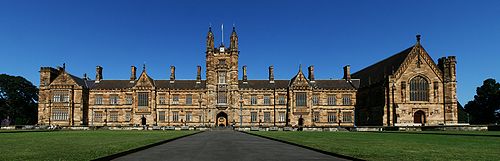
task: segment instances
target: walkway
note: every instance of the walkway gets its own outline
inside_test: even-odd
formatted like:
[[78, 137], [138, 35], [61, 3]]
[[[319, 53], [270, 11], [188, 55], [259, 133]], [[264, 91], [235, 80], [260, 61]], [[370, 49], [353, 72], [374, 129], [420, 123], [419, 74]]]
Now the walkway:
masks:
[[284, 160], [288, 161], [295, 160], [344, 160], [335, 157], [310, 150], [295, 146], [243, 133], [230, 130], [213, 130], [175, 140], [167, 143], [134, 153], [115, 159], [124, 161], [133, 160], [170, 160], [175, 161], [192, 160], [215, 161], [235, 160], [236, 161], [275, 160]]

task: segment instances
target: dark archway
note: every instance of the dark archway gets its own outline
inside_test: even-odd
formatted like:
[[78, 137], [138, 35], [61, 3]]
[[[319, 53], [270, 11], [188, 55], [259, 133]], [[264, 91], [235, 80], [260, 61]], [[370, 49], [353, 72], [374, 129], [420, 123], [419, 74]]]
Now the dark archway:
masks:
[[304, 120], [301, 116], [298, 120], [298, 127], [299, 125], [298, 130], [301, 131], [302, 131], [304, 123]]
[[228, 125], [228, 115], [224, 112], [219, 112], [216, 116], [216, 126], [223, 127], [229, 126]]
[[423, 110], [418, 110], [418, 111], [414, 113], [414, 123], [419, 124], [420, 124], [424, 125], [426, 122], [426, 117], [425, 112], [421, 111]]
[[146, 118], [143, 116], [142, 115], [141, 121], [141, 125], [146, 125]]

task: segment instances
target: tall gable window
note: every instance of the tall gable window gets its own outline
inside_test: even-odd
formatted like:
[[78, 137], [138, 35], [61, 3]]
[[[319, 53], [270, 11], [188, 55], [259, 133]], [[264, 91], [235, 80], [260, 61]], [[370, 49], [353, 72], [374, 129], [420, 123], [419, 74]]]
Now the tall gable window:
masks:
[[146, 92], [139, 92], [138, 95], [138, 108], [141, 110], [145, 110], [148, 106], [149, 94]]
[[411, 79], [410, 84], [410, 100], [413, 101], [428, 101], [429, 99], [429, 94], [428, 89], [429, 91], [428, 83], [426, 79], [420, 76], [418, 76]]
[[220, 91], [218, 92], [217, 93], [217, 103], [220, 104], [227, 104], [227, 96], [225, 91]]
[[53, 97], [52, 101], [55, 102], [69, 102], [69, 92], [65, 91], [55, 91], [53, 95]]
[[297, 93], [296, 94], [296, 106], [300, 107], [302, 106], [306, 106], [307, 102], [307, 94], [304, 92], [299, 92]]

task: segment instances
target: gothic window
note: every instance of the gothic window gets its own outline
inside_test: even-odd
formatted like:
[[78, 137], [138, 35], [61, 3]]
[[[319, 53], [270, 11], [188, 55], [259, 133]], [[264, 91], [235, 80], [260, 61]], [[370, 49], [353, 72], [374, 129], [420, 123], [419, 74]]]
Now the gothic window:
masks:
[[159, 117], [159, 121], [161, 122], [165, 122], [165, 111], [159, 111], [159, 115], [158, 113]]
[[127, 122], [131, 120], [131, 111], [126, 111], [125, 118], [126, 123]]
[[225, 84], [226, 82], [226, 72], [219, 72], [218, 75], [218, 83], [221, 84]]
[[313, 117], [313, 122], [320, 122], [320, 112], [314, 112]]
[[113, 105], [117, 105], [118, 103], [118, 95], [111, 95], [110, 98], [110, 104]]
[[166, 96], [164, 94], [160, 94], [162, 95], [159, 95], [159, 104], [163, 104], [162, 105], [166, 104]]
[[283, 95], [279, 95], [278, 98], [278, 104], [282, 104], [281, 105], [285, 104], [285, 96]]
[[351, 95], [342, 95], [342, 99], [343, 105], [351, 105]]
[[269, 95], [265, 95], [264, 98], [264, 104], [266, 105], [270, 105], [271, 104], [270, 101], [270, 96]]
[[179, 120], [179, 112], [178, 111], [174, 111], [172, 114], [172, 121], [174, 122], [178, 122]]
[[179, 96], [180, 95], [176, 94], [174, 96], [173, 94], [172, 103], [173, 104], [179, 104]]
[[192, 95], [191, 94], [187, 94], [186, 97], [186, 105], [192, 105]]
[[111, 111], [110, 114], [110, 122], [117, 122], [118, 120], [118, 111]]
[[126, 104], [131, 105], [133, 100], [132, 95], [131, 94], [127, 94], [126, 97]]
[[270, 115], [271, 117], [270, 112], [264, 112], [264, 122], [271, 122], [271, 120]]
[[333, 123], [337, 122], [336, 115], [337, 117], [336, 112], [328, 112], [328, 121], [329, 123]]
[[251, 122], [257, 122], [257, 112], [251, 112]]
[[149, 93], [147, 92], [139, 92], [138, 95], [138, 108], [143, 110], [147, 108], [149, 104], [148, 103], [149, 98], [147, 97], [149, 97]]
[[97, 122], [103, 122], [103, 112], [101, 111], [95, 111], [94, 114], [94, 121]]
[[428, 89], [429, 91], [428, 83], [426, 79], [420, 76], [418, 76], [410, 80], [410, 100], [413, 101], [427, 101], [429, 100], [429, 96]]
[[278, 121], [281, 122], [285, 122], [285, 112], [279, 112], [279, 116], [278, 119], [279, 117]]
[[217, 103], [220, 104], [226, 104], [227, 102], [227, 96], [225, 91], [221, 91], [217, 92]]
[[63, 121], [68, 120], [68, 109], [66, 108], [53, 108], [52, 111], [52, 120], [57, 121]]
[[191, 122], [192, 120], [192, 113], [190, 112], [186, 112], [186, 122]]
[[55, 102], [69, 102], [69, 92], [65, 91], [55, 91], [53, 95], [53, 97], [52, 101]]
[[301, 107], [302, 105], [302, 107], [307, 105], [307, 94], [304, 92], [300, 92], [296, 93], [296, 105], [297, 107]]
[[95, 98], [95, 104], [98, 105], [102, 105], [103, 103], [103, 96], [101, 95], [96, 95]]
[[336, 99], [335, 95], [328, 95], [328, 105], [336, 105]]
[[352, 112], [343, 112], [342, 116], [343, 114], [343, 120], [341, 121], [346, 122], [352, 122]]
[[257, 103], [257, 96], [256, 95], [252, 95], [251, 98], [251, 102], [250, 100], [251, 104], [252, 105], [256, 105]]
[[320, 95], [316, 94], [314, 95], [313, 95], [312, 99], [313, 105], [319, 105], [320, 104], [319, 100], [319, 96]]

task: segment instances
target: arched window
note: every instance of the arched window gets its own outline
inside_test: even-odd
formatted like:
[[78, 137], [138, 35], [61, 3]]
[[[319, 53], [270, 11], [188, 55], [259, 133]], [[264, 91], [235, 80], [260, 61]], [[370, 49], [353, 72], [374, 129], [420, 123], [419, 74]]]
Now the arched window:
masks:
[[427, 80], [424, 78], [420, 76], [418, 76], [411, 79], [410, 84], [410, 100], [413, 101], [429, 101], [429, 94], [428, 89], [429, 89]]

